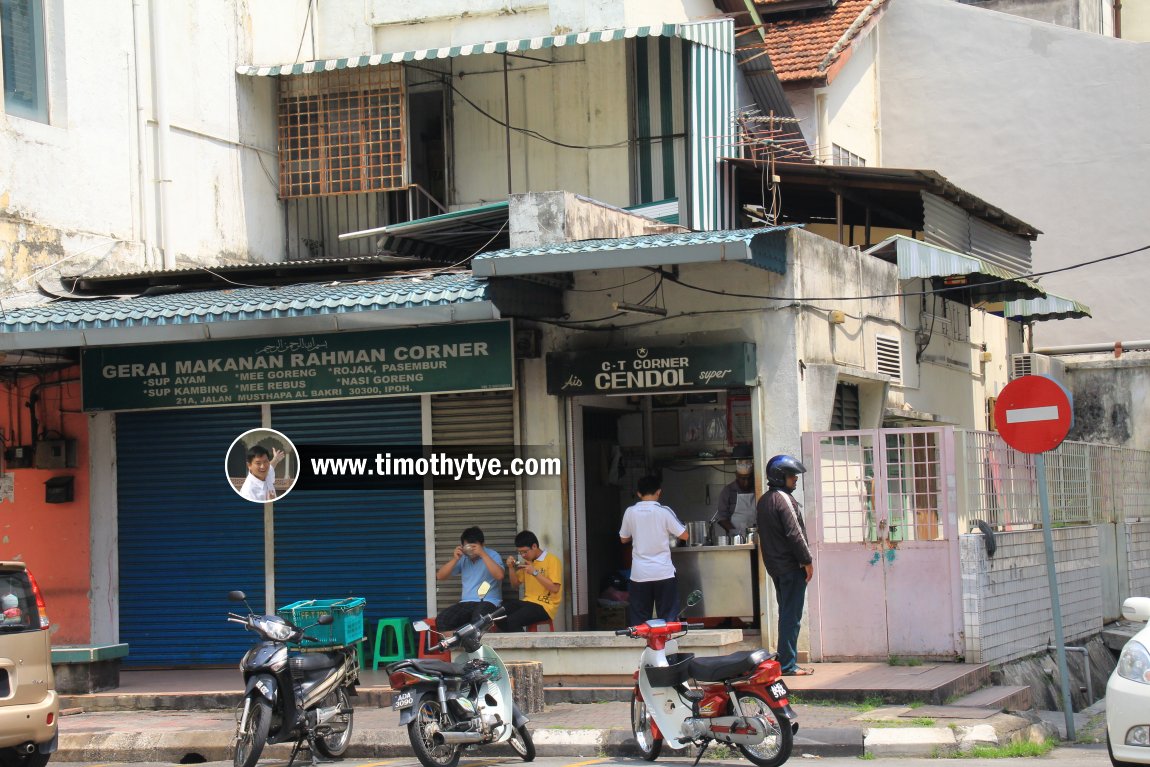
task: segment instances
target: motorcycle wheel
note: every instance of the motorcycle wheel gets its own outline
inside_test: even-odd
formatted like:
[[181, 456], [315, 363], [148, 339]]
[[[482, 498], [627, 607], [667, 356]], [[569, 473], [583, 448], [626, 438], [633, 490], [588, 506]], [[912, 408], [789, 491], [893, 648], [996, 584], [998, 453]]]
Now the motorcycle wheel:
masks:
[[254, 767], [258, 760], [266, 743], [271, 722], [272, 714], [270, 702], [260, 696], [251, 696], [250, 701], [250, 708], [246, 726], [242, 731], [238, 731], [238, 723], [242, 716], [242, 703], [237, 720], [237, 734], [233, 761], [234, 767]]
[[533, 741], [526, 725], [522, 725], [514, 727], [508, 742], [511, 746], [524, 762], [530, 762], [534, 760], [536, 753]]
[[643, 760], [655, 761], [660, 754], [664, 742], [662, 738], [655, 736], [654, 723], [647, 705], [637, 689], [632, 694], [631, 709], [631, 721], [633, 734]]
[[762, 743], [754, 746], [737, 745], [738, 750], [750, 761], [759, 767], [777, 767], [785, 762], [790, 757], [793, 746], [793, 734], [789, 722], [785, 720], [781, 721], [765, 700], [757, 694], [749, 692], [740, 692], [737, 697], [739, 705], [745, 716], [761, 716], [768, 724], [771, 730]]
[[320, 705], [324, 707], [338, 706], [348, 713], [339, 713], [323, 726], [333, 725], [337, 729], [316, 737], [315, 741], [316, 749], [324, 756], [330, 758], [339, 758], [345, 753], [351, 741], [353, 728], [354, 714], [347, 688], [339, 688], [324, 698]]
[[436, 744], [433, 735], [449, 722], [438, 700], [432, 699], [424, 699], [413, 719], [408, 724], [408, 736], [414, 752], [420, 763], [426, 767], [457, 767], [462, 748], [458, 745]]

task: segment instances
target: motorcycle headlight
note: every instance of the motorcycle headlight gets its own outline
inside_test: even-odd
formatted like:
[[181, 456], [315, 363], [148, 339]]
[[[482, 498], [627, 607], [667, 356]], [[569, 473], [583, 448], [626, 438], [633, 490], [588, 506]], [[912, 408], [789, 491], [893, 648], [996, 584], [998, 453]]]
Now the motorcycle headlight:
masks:
[[1132, 640], [1125, 645], [1118, 661], [1116, 672], [1120, 677], [1144, 684], [1150, 684], [1150, 653], [1140, 642]]
[[261, 621], [261, 627], [266, 635], [274, 641], [286, 641], [293, 635], [294, 631], [283, 619], [275, 616], [265, 616]]

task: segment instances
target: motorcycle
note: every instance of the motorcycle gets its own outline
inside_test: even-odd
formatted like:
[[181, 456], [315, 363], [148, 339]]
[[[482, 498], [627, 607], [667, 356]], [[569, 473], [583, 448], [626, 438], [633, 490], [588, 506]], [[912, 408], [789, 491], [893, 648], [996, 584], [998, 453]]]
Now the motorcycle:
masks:
[[[691, 630], [703, 628], [704, 624], [654, 619], [641, 625], [617, 630], [614, 634], [644, 639], [646, 644], [636, 673], [631, 705], [632, 730], [643, 759], [653, 762], [660, 755], [664, 742], [677, 750], [693, 743], [700, 747], [696, 765], [711, 742], [732, 744], [757, 767], [778, 767], [790, 757], [799, 722], [788, 701], [788, 690], [781, 677], [781, 668], [774, 655], [762, 649], [712, 657], [696, 657], [691, 653], [679, 653], [676, 639]], [[688, 606], [699, 603], [702, 592], [693, 592], [688, 599]]]
[[317, 754], [334, 759], [345, 754], [351, 740], [354, 712], [350, 699], [359, 683], [358, 656], [354, 645], [320, 651], [302, 652], [288, 646], [315, 639], [304, 633], [314, 625], [329, 625], [334, 621], [331, 615], [321, 615], [316, 623], [300, 628], [275, 615], [255, 615], [243, 591], [233, 591], [228, 594], [229, 600], [245, 602], [249, 615], [227, 613], [228, 622], [239, 623], [259, 636], [260, 640], [246, 652], [239, 665], [245, 681], [244, 699], [237, 710], [234, 767], [254, 767], [266, 744], [295, 741], [287, 767], [291, 766], [304, 742], [308, 743], [313, 766], [318, 763]]
[[[453, 636], [441, 639], [430, 651], [438, 653], [461, 647], [463, 651], [454, 663], [431, 659], [409, 659], [390, 663], [386, 669], [394, 694], [392, 708], [400, 712], [400, 725], [406, 727], [414, 753], [424, 767], [455, 767], [464, 748], [473, 745], [508, 742], [524, 762], [535, 759], [535, 747], [526, 725], [528, 720], [513, 702], [511, 685], [505, 665], [493, 648], [482, 643], [483, 636], [505, 612], [503, 606], [458, 630]], [[417, 622], [414, 626], [420, 631], [429, 631], [427, 623]]]

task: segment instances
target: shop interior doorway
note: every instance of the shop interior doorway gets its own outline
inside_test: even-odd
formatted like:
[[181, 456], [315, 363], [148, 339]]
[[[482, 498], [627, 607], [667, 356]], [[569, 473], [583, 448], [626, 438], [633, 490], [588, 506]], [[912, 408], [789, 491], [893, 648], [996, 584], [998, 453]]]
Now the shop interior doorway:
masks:
[[690, 542], [671, 551], [681, 582], [690, 582], [704, 591], [703, 617], [715, 625], [758, 626], [758, 554], [741, 529], [740, 539], [719, 537], [726, 532], [713, 522], [723, 488], [736, 479], [735, 446], [750, 447], [749, 393], [745, 388], [709, 392], [640, 394], [621, 398], [581, 398], [582, 464], [579, 493], [583, 500], [583, 533], [575, 554], [581, 561], [588, 608], [585, 625], [594, 630], [613, 630], [627, 625], [626, 603], [631, 551], [620, 543], [618, 533], [625, 509], [636, 501], [635, 488], [640, 477], [648, 473], [659, 473], [663, 481], [662, 499], [693, 532]]

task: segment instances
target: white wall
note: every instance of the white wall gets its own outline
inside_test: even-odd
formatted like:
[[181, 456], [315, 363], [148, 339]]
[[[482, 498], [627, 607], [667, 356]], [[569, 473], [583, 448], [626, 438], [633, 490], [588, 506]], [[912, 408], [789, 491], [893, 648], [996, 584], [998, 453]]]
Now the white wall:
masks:
[[[1053, 622], [1042, 531], [1037, 530], [996, 534], [997, 551], [993, 558], [987, 558], [982, 535], [960, 535], [963, 606], [967, 663], [1001, 663], [1034, 654], [1053, 639]], [[1064, 635], [1068, 642], [1099, 633], [1102, 627], [1101, 587], [1098, 530], [1091, 525], [1052, 530]]]
[[[49, 125], [0, 114], [0, 283], [6, 287], [56, 262], [66, 272], [139, 270], [159, 267], [158, 174], [155, 160], [157, 131], [153, 96], [147, 1], [141, 19], [140, 77], [138, 81], [132, 4], [113, 7], [83, 3], [51, 4], [50, 35], [67, 35], [49, 43], [54, 55], [49, 67], [67, 83], [50, 94]], [[266, 100], [267, 90], [237, 88], [236, 62], [246, 57], [243, 24], [233, 1], [225, 4], [163, 4], [166, 20], [161, 43], [168, 71], [163, 88], [170, 120], [167, 186], [171, 206], [167, 220], [171, 250], [181, 262], [237, 259], [276, 260], [282, 257], [282, 217], [269, 174], [275, 177], [274, 130], [249, 118], [247, 106]], [[138, 131], [136, 92], [140, 91], [146, 125], [142, 142]], [[34, 287], [34, 281], [26, 280], [15, 287]]]
[[[513, 193], [562, 189], [622, 207], [630, 204], [627, 88], [599, 88], [598, 82], [626, 83], [626, 43], [617, 42], [541, 50], [533, 54], [533, 58], [557, 62], [551, 66], [510, 57], [508, 83], [511, 125], [527, 127], [566, 147], [513, 131], [511, 137], [512, 189]], [[451, 198], [457, 208], [508, 198], [506, 131], [498, 121], [504, 121], [504, 79], [502, 55], [477, 55], [454, 60], [454, 84], [460, 93], [453, 100], [454, 130], [455, 188]], [[468, 100], [492, 116], [482, 115]]]
[[854, 42], [850, 57], [840, 71], [836, 73], [829, 87], [816, 90], [816, 94], [822, 94], [826, 112], [825, 125], [826, 135], [820, 135], [818, 145], [821, 161], [832, 163], [832, 144], [836, 144], [863, 158], [868, 166], [879, 165], [880, 157], [876, 129], [878, 118], [878, 36], [872, 28], [869, 34]]
[[[1145, 140], [1145, 126], [1150, 123], [1150, 101], [1139, 97], [1150, 78], [1150, 47], [1061, 28], [943, 0], [897, 0], [890, 4], [880, 23], [882, 148], [884, 166], [934, 168], [954, 183], [1044, 231], [1034, 246], [1034, 267], [1042, 271], [1147, 245], [1145, 235], [1131, 224], [1143, 220], [1150, 175], [1150, 145]], [[1094, 312], [1094, 319], [1037, 323], [1035, 337], [1040, 345], [1106, 341], [1129, 337], [1142, 323], [1141, 296], [1146, 279], [1145, 259], [1131, 257], [1046, 277], [1043, 286], [1089, 304]]]

